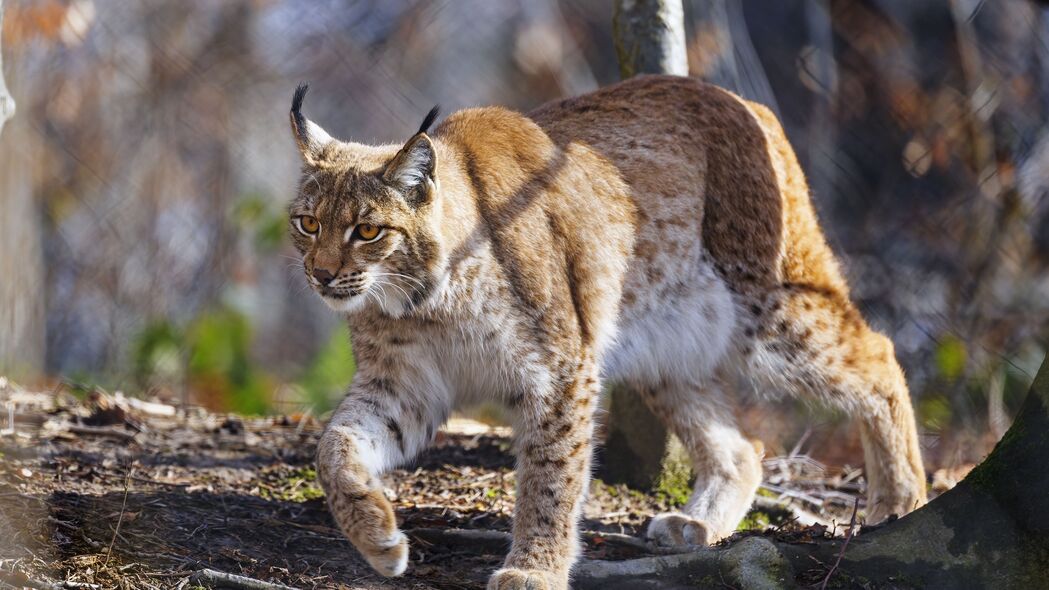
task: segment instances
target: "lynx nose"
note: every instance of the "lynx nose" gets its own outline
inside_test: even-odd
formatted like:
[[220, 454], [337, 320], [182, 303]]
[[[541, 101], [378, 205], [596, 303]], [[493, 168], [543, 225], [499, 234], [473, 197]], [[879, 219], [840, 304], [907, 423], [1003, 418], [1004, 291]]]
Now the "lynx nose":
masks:
[[312, 276], [323, 286], [327, 286], [336, 275], [327, 269], [320, 267], [315, 267], [312, 271]]

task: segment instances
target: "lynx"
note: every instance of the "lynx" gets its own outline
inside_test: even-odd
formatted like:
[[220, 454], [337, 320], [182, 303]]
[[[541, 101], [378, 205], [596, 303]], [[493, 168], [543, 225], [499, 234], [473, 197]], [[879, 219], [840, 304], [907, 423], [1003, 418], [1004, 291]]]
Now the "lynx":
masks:
[[750, 506], [761, 478], [760, 451], [738, 430], [729, 407], [740, 374], [761, 391], [804, 396], [842, 408], [860, 422], [869, 486], [869, 521], [907, 512], [925, 502], [925, 478], [908, 389], [889, 339], [871, 330], [856, 309], [816, 219], [802, 171], [776, 118], [767, 108], [690, 78], [645, 76], [541, 107], [527, 115], [496, 107], [461, 110], [430, 131], [436, 108], [405, 145], [370, 146], [336, 140], [300, 113], [306, 87], [295, 92], [290, 124], [304, 163], [299, 192], [289, 208], [291, 228], [310, 286], [348, 322], [359, 371], [319, 442], [318, 470], [332, 513], [347, 537], [378, 573], [395, 577], [407, 569], [408, 547], [378, 477], [426, 448], [455, 405], [483, 400], [503, 402], [513, 417], [518, 476], [512, 547], [489, 589], [566, 589], [578, 550], [577, 521], [589, 477], [594, 414], [604, 380], [630, 384], [689, 450], [697, 477], [691, 499], [681, 511], [654, 517], [647, 536], [664, 544], [707, 544], [731, 534]]

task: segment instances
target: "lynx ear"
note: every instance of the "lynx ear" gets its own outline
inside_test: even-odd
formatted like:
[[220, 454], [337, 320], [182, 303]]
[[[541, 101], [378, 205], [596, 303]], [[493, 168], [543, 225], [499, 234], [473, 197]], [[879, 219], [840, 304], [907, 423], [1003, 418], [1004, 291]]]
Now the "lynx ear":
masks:
[[432, 141], [424, 132], [414, 135], [387, 165], [383, 173], [383, 177], [386, 182], [396, 185], [402, 190], [408, 191], [424, 185], [429, 181], [433, 181], [437, 162], [437, 158]]
[[429, 200], [436, 188], [436, 180], [437, 157], [433, 142], [427, 133], [439, 114], [439, 105], [435, 105], [426, 115], [418, 131], [386, 166], [383, 175], [385, 181], [395, 185], [408, 195], [416, 196], [419, 192], [425, 201]]
[[319, 126], [306, 118], [301, 113], [301, 107], [308, 88], [307, 84], [303, 83], [298, 86], [295, 92], [290, 113], [290, 121], [292, 132], [303, 159], [309, 165], [317, 164], [325, 147], [333, 141], [332, 137]]

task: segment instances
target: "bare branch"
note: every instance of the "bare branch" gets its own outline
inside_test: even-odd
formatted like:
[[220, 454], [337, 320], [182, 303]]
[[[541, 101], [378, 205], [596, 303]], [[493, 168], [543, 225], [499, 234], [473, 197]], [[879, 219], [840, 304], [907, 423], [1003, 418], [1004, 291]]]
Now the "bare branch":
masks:
[[239, 575], [222, 572], [210, 569], [203, 569], [191, 575], [189, 579], [190, 583], [210, 587], [229, 588], [239, 590], [293, 590], [290, 586], [272, 583]]

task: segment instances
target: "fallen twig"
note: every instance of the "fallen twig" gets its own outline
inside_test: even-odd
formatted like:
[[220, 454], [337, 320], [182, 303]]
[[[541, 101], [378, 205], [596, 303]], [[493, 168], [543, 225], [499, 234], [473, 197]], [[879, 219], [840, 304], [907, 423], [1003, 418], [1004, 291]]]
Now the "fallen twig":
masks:
[[172, 417], [176, 416], [176, 408], [170, 405], [161, 403], [145, 401], [137, 398], [124, 396], [122, 392], [115, 392], [114, 397], [115, 403], [124, 405], [131, 409], [151, 416], [162, 417]]
[[4, 571], [0, 570], [0, 581], [18, 588], [32, 588], [36, 590], [99, 590], [102, 586], [95, 584], [68, 581], [53, 583], [36, 580], [27, 577], [26, 575], [16, 571]]
[[293, 588], [280, 584], [272, 583], [256, 579], [209, 569], [202, 569], [191, 575], [189, 579], [190, 583], [208, 588], [225, 588], [239, 590], [294, 590]]
[[846, 534], [840, 551], [834, 563], [821, 583], [819, 590], [825, 590], [832, 576], [839, 566], [842, 560], [848, 545], [853, 535], [855, 528], [859, 500], [857, 499], [854, 504], [852, 515], [850, 519], [849, 529]]
[[105, 562], [103, 564], [103, 568], [107, 566], [110, 560], [115, 542], [119, 533], [125, 511], [133, 468], [133, 464], [129, 464], [124, 486], [124, 493], [120, 511], [113, 535], [107, 550]]
[[123, 430], [114, 428], [98, 427], [74, 424], [69, 426], [68, 431], [77, 434], [87, 435], [106, 436], [117, 438], [127, 441], [133, 439], [137, 433], [129, 433]]

